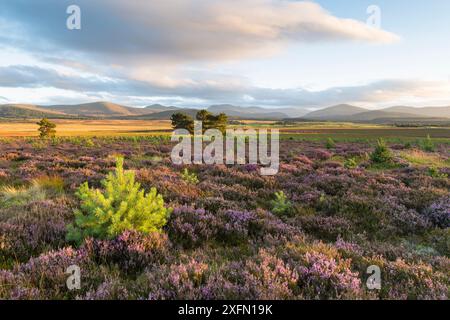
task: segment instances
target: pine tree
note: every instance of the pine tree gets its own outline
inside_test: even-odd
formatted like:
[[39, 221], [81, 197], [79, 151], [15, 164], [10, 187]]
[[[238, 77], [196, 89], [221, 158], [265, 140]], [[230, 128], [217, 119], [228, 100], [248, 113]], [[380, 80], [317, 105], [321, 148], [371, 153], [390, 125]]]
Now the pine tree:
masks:
[[181, 113], [175, 113], [171, 116], [172, 126], [174, 130], [179, 129], [185, 129], [189, 131], [189, 133], [193, 134], [194, 132], [194, 122], [192, 118], [188, 115]]
[[56, 124], [55, 124], [51, 122], [46, 118], [44, 118], [39, 122], [36, 124], [39, 126], [38, 130], [40, 133], [40, 138], [43, 139], [47, 138], [51, 138], [55, 137], [56, 133], [55, 127], [56, 129]]
[[387, 146], [385, 142], [381, 137], [377, 142], [377, 145], [375, 149], [372, 153], [370, 158], [374, 163], [383, 164], [387, 164], [392, 162], [393, 158], [392, 152], [391, 151]]
[[163, 227], [166, 223], [171, 210], [164, 207], [164, 201], [161, 195], [157, 194], [157, 190], [153, 187], [147, 195], [140, 187], [140, 184], [135, 182], [135, 176], [133, 172], [124, 172], [123, 167], [123, 157], [117, 157], [115, 173], [111, 172], [102, 183], [104, 190], [93, 189], [89, 188], [88, 183], [82, 184], [76, 194], [81, 201], [81, 208], [75, 211], [75, 223], [68, 227], [67, 239], [75, 242], [79, 244], [87, 237], [92, 237], [102, 239], [111, 239], [127, 230], [132, 230], [144, 233], [157, 232], [161, 232]]

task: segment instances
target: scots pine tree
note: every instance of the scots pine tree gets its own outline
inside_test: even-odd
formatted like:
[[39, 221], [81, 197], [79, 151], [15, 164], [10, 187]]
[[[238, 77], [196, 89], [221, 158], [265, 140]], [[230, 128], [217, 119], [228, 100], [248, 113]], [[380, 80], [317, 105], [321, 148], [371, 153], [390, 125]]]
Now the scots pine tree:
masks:
[[56, 133], [55, 127], [56, 129], [56, 124], [55, 124], [47, 119], [48, 118], [43, 118], [42, 120], [37, 123], [37, 124], [39, 127], [38, 129], [40, 138], [42, 139], [51, 138], [55, 137]]
[[80, 209], [75, 210], [75, 223], [68, 226], [67, 240], [75, 242], [79, 244], [87, 237], [92, 237], [100, 239], [112, 239], [126, 230], [138, 231], [144, 233], [161, 232], [168, 219], [171, 209], [165, 208], [162, 196], [158, 194], [156, 189], [153, 187], [147, 195], [141, 188], [140, 184], [135, 182], [135, 176], [133, 172], [124, 172], [123, 167], [123, 157], [118, 157], [116, 163], [116, 168], [114, 173], [111, 172], [102, 183], [104, 190], [93, 189], [89, 187], [87, 182], [81, 185], [76, 194], [81, 201], [81, 205]]

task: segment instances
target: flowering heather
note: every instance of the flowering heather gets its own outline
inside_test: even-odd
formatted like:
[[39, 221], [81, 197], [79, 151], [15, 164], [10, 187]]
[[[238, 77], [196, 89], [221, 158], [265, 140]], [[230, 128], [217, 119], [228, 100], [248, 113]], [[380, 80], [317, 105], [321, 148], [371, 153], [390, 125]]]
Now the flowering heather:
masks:
[[[0, 192], [0, 299], [315, 299], [448, 299], [450, 259], [449, 237], [450, 217], [450, 180], [431, 176], [427, 167], [408, 163], [408, 168], [400, 165], [402, 152], [409, 152], [399, 144], [392, 151], [394, 164], [392, 168], [374, 167], [369, 158], [374, 148], [368, 142], [348, 143], [335, 141], [332, 147], [326, 149], [325, 142], [283, 141], [280, 146], [280, 171], [276, 176], [266, 177], [259, 175], [259, 167], [254, 165], [194, 165], [187, 168], [198, 176], [199, 184], [185, 182], [180, 175], [184, 167], [170, 164], [171, 144], [164, 139], [150, 138], [105, 138], [84, 139], [64, 138], [38, 145], [34, 140], [19, 139], [0, 143], [0, 191], [18, 189], [20, 196]], [[125, 169], [135, 172], [136, 180], [147, 193], [154, 187], [163, 196], [167, 206], [174, 209], [160, 233], [147, 234], [126, 230], [113, 237], [103, 239], [88, 237], [76, 248], [66, 240], [67, 225], [74, 223], [74, 211], [82, 205], [74, 193], [84, 181], [94, 188], [101, 188], [101, 182], [114, 168], [114, 160], [117, 155], [125, 156]], [[70, 291], [66, 285], [66, 268], [75, 264], [81, 269], [81, 290]], [[373, 264], [381, 268], [382, 290], [369, 290], [366, 286], [367, 268]], [[273, 201], [275, 192], [283, 192], [289, 202], [289, 215], [276, 212]], [[448, 148], [436, 144], [434, 155], [442, 161], [439, 173], [450, 172], [445, 160], [450, 156]], [[34, 180], [40, 180], [39, 194], [30, 191]], [[345, 166], [346, 160], [355, 158], [358, 166]], [[56, 177], [53, 186], [46, 177]]]
[[438, 227], [443, 228], [450, 228], [450, 197], [445, 197], [431, 204], [425, 211], [425, 215], [432, 223]]

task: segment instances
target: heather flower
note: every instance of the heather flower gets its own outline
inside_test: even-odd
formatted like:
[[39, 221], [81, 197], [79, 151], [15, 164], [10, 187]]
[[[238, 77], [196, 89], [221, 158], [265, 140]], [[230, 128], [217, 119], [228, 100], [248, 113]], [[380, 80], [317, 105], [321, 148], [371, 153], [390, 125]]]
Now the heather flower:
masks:
[[450, 228], [450, 195], [449, 197], [445, 197], [431, 204], [425, 211], [425, 215], [431, 222], [434, 225], [441, 228]]
[[240, 291], [246, 299], [270, 300], [277, 299], [291, 299], [295, 298], [297, 289], [297, 283], [299, 279], [297, 271], [270, 252], [261, 249], [259, 253], [254, 259], [247, 260], [244, 265], [236, 264], [230, 266], [234, 271], [227, 277], [233, 282], [240, 285]]
[[181, 207], [175, 208], [169, 220], [167, 228], [168, 229], [169, 237], [176, 243], [178, 243], [185, 247], [192, 247], [200, 245], [212, 239], [216, 233], [216, 229], [217, 219], [211, 214], [203, 209], [196, 209], [185, 206]]
[[305, 288], [306, 298], [312, 299], [335, 298], [355, 298], [361, 295], [361, 281], [358, 274], [350, 270], [350, 260], [348, 260], [331, 258], [322, 253], [312, 251], [305, 254], [304, 258], [306, 265], [297, 268], [299, 275], [299, 285]]
[[84, 244], [83, 248], [90, 259], [100, 264], [116, 265], [126, 273], [135, 273], [142, 270], [150, 264], [162, 262], [168, 254], [169, 245], [167, 236], [163, 234], [157, 233], [144, 234], [134, 231], [126, 231], [115, 239], [102, 241], [100, 240], [88, 239]]
[[80, 299], [85, 300], [126, 300], [129, 298], [130, 294], [126, 287], [122, 283], [116, 279], [108, 279], [100, 284], [95, 290], [90, 290]]
[[163, 265], [152, 268], [146, 273], [145, 285], [147, 288], [149, 300], [186, 299], [202, 299], [204, 292], [204, 286], [206, 282], [207, 272], [209, 268], [207, 264], [198, 261], [194, 259], [190, 259], [186, 262], [172, 265]]
[[218, 229], [219, 237], [229, 244], [237, 243], [246, 239], [249, 235], [249, 230], [251, 226], [255, 221], [256, 217], [252, 212], [245, 211], [227, 210], [220, 215], [221, 219], [220, 223], [218, 225]]

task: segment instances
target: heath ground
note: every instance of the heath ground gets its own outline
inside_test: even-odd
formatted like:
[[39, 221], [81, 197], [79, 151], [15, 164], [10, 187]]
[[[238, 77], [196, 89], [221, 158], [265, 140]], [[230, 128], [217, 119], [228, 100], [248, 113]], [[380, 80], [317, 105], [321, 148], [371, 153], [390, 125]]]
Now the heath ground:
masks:
[[[274, 176], [260, 176], [258, 165], [208, 165], [174, 166], [171, 161], [170, 123], [166, 121], [87, 121], [59, 120], [57, 124], [58, 137], [44, 140], [35, 137], [37, 127], [33, 121], [0, 123], [0, 142], [0, 299], [375, 299], [447, 299], [450, 280], [450, 181], [450, 130], [446, 128], [402, 128], [355, 124], [319, 123], [283, 126], [280, 150], [280, 172]], [[150, 204], [159, 220], [133, 230], [127, 230], [125, 221], [115, 221], [104, 231], [90, 216], [101, 220], [105, 212], [114, 215], [121, 210], [133, 218], [148, 207], [139, 207], [138, 195], [124, 185], [127, 180], [137, 190], [162, 195]], [[366, 284], [368, 267], [376, 265], [381, 269], [381, 289], [371, 290]], [[66, 269], [72, 265], [79, 266], [81, 274], [80, 289], [68, 290]], [[244, 126], [281, 127], [273, 122], [246, 122]], [[84, 226], [86, 233], [81, 232], [77, 227]], [[121, 170], [121, 158], [123, 162], [125, 173]]]

